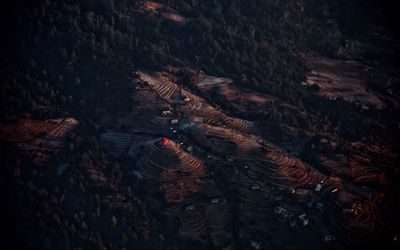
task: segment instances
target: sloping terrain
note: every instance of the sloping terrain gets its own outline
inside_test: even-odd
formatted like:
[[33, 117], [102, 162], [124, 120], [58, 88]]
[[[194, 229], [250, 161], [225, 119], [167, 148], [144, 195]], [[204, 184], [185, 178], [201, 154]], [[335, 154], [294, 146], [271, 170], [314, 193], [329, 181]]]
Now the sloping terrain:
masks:
[[[358, 155], [347, 160], [350, 168], [348, 175], [339, 173], [344, 166], [332, 158], [324, 159], [322, 164], [329, 168], [329, 172], [319, 170], [281, 148], [260, 137], [257, 126], [248, 121], [232, 117], [210, 105], [207, 101], [166, 78], [166, 74], [157, 73], [153, 74], [139, 72], [135, 74], [141, 82], [140, 89], [147, 88], [160, 96], [159, 102], [169, 104], [170, 121], [174, 124], [171, 128], [176, 132], [171, 139], [167, 138], [168, 134], [160, 134], [160, 138], [147, 139], [142, 136], [134, 136], [139, 132], [129, 131], [129, 126], [125, 126], [125, 132], [131, 134], [130, 140], [126, 145], [126, 153], [136, 161], [135, 166], [145, 182], [150, 182], [163, 193], [164, 208], [169, 216], [179, 218], [179, 233], [181, 237], [205, 244], [210, 240], [214, 247], [232, 247], [246, 242], [263, 248], [269, 246], [278, 247], [280, 241], [290, 241], [294, 239], [286, 234], [289, 229], [312, 240], [309, 246], [328, 244], [339, 245], [356, 244], [359, 237], [372, 239], [390, 228], [391, 221], [385, 215], [384, 209], [374, 197], [384, 197], [379, 191], [375, 191], [375, 185], [387, 186], [386, 177], [380, 175], [378, 170], [369, 169], [365, 163], [356, 163]], [[222, 210], [227, 209], [226, 219], [220, 221], [219, 227], [227, 229], [233, 226], [239, 235], [233, 238], [231, 232], [225, 230], [221, 236], [209, 228], [207, 215], [213, 210], [205, 205], [204, 196], [213, 198], [212, 203], [220, 204]], [[221, 188], [216, 194], [215, 189], [203, 190], [203, 186], [210, 182]], [[104, 142], [111, 152], [117, 147], [104, 138]], [[349, 177], [354, 179], [354, 184], [347, 182]], [[275, 242], [268, 241], [269, 238], [280, 239]], [[151, 136], [153, 129], [146, 133]], [[116, 137], [115, 141], [125, 141]], [[176, 212], [181, 208], [185, 212]], [[143, 92], [150, 96], [151, 92]], [[163, 111], [159, 110], [160, 117]], [[143, 116], [140, 121], [146, 120]]]
[[1, 203], [6, 211], [1, 217], [6, 240], [0, 243], [4, 249], [354, 249], [399, 249], [400, 239], [400, 158], [400, 121], [399, 108], [400, 86], [400, 55], [395, 8], [375, 0], [253, 0], [156, 0], [26, 0], [22, 1], [0, 1], [0, 25], [4, 35], [0, 41], [0, 165]]

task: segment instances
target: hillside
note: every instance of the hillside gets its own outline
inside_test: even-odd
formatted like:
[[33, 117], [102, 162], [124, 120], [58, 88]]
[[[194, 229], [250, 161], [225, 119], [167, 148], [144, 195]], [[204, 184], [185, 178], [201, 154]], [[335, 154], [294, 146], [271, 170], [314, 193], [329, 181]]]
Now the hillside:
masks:
[[0, 0], [2, 38], [0, 44], [0, 148], [2, 202], [8, 211], [3, 215], [7, 249], [374, 249], [378, 246], [388, 249], [399, 247], [400, 225], [399, 209], [400, 95], [400, 45], [394, 23], [398, 19], [392, 5], [376, 1], [278, 0], [171, 0], [149, 1], [121, 0], [28, 0], [13, 3]]

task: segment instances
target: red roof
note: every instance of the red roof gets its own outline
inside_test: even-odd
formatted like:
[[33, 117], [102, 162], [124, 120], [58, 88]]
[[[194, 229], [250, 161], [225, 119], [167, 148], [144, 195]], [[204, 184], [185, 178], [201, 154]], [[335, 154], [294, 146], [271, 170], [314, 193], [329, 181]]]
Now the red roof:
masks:
[[162, 145], [167, 145], [169, 143], [169, 139], [164, 137], [162, 137], [159, 142], [161, 146]]

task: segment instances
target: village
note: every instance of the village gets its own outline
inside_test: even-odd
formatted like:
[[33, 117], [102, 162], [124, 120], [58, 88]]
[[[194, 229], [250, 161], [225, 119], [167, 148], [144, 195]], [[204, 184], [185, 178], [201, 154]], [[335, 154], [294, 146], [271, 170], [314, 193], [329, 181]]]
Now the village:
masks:
[[7, 35], [1, 40], [0, 67], [0, 179], [4, 209], [5, 249], [116, 250], [144, 249], [188, 250], [337, 249], [399, 249], [400, 239], [399, 193], [400, 189], [399, 149], [400, 127], [399, 112], [400, 84], [398, 42], [391, 33], [382, 10], [369, 0], [306, 1], [172, 0], [96, 0], [39, 0], [1, 3], [1, 25]]

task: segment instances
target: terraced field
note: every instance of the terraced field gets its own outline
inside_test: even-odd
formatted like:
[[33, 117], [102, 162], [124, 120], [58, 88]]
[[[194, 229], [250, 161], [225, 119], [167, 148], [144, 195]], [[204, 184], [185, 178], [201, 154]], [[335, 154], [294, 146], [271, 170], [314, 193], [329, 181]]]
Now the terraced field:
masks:
[[294, 147], [283, 143], [275, 144], [261, 136], [257, 125], [252, 122], [234, 117], [211, 105], [203, 98], [182, 87], [161, 73], [151, 73], [137, 72], [136, 76], [139, 81], [139, 89], [133, 98], [137, 108], [123, 118], [124, 124], [117, 132], [109, 130], [101, 135], [104, 144], [115, 157], [128, 156], [134, 161], [134, 171], [138, 171], [142, 181], [151, 185], [162, 193], [164, 214], [179, 224], [179, 237], [190, 241], [211, 244], [215, 247], [233, 247], [244, 243], [255, 248], [279, 247], [279, 242], [296, 240], [288, 235], [293, 231], [299, 236], [310, 239], [310, 244], [338, 246], [349, 243], [357, 245], [357, 240], [352, 236], [363, 237], [376, 236], [387, 229], [388, 222], [377, 202], [382, 195], [372, 189], [364, 189], [342, 178], [354, 178], [354, 183], [377, 183], [370, 180], [378, 178], [384, 184], [384, 179], [377, 177], [376, 168], [359, 167], [350, 160], [351, 169], [345, 173], [340, 169], [350, 163], [345, 156], [319, 158], [320, 166], [324, 166], [323, 171], [305, 162], [289, 149]]
[[65, 146], [64, 141], [65, 137], [78, 125], [78, 121], [73, 118], [58, 118], [60, 119], [45, 120], [45, 121], [25, 119], [12, 123], [0, 125], [0, 136], [6, 140], [15, 144], [22, 150], [33, 155], [33, 158], [36, 163], [45, 163], [51, 155]]
[[355, 61], [338, 60], [314, 56], [307, 56], [305, 60], [311, 70], [306, 79], [305, 85], [319, 85], [319, 94], [333, 100], [337, 98], [342, 98], [347, 101], [362, 104], [365, 108], [374, 107], [378, 109], [383, 109], [389, 106], [399, 107], [398, 97], [390, 97], [385, 94], [391, 92], [390, 88], [384, 86], [391, 81], [390, 76], [365, 64]]
[[0, 59], [0, 181], [2, 194], [4, 236], [3, 249], [125, 250], [136, 249], [194, 250], [329, 249], [400, 249], [400, 67], [396, 9], [389, 4], [373, 0], [301, 1], [285, 0], [245, 1], [233, 0], [99, 0], [37, 0], [33, 1], [0, 1], [2, 36]]
[[147, 14], [153, 14], [151, 15], [159, 16], [163, 19], [168, 20], [174, 23], [179, 24], [184, 24], [186, 20], [183, 16], [177, 13], [177, 12], [161, 3], [153, 1], [140, 1], [137, 8], [138, 10]]
[[[389, 229], [395, 227], [389, 216], [385, 215], [385, 209], [393, 207], [393, 199], [381, 190], [393, 186], [383, 170], [385, 166], [396, 159], [396, 155], [382, 145], [370, 145], [360, 142], [349, 145], [359, 153], [350, 155], [326, 153], [320, 153], [311, 164], [301, 157], [303, 151], [312, 149], [314, 144], [309, 143], [313, 135], [305, 133], [294, 127], [265, 123], [261, 124], [232, 116], [220, 108], [209, 103], [206, 99], [175, 82], [168, 74], [136, 72], [131, 99], [131, 110], [118, 113], [105, 113], [92, 123], [97, 129], [102, 146], [116, 162], [122, 162], [126, 171], [141, 191], [143, 200], [155, 216], [176, 225], [176, 232], [170, 234], [168, 241], [177, 237], [185, 243], [208, 245], [215, 248], [279, 248], [282, 242], [296, 243], [297, 238], [307, 239], [302, 247], [309, 248], [319, 246], [341, 247], [347, 244], [357, 247], [360, 239], [380, 240], [384, 238], [390, 241], [397, 234]], [[26, 119], [0, 126], [1, 137], [14, 144], [37, 164], [44, 164], [57, 152], [66, 148], [65, 139], [79, 123], [73, 117], [41, 121]], [[129, 185], [128, 194], [119, 187], [118, 179], [112, 178], [103, 165], [97, 165], [90, 157], [82, 155], [79, 165], [87, 187], [93, 189], [116, 190], [114, 195], [109, 194], [101, 201], [110, 209], [121, 211], [132, 211], [135, 205], [131, 201], [132, 192]], [[61, 176], [73, 160], [69, 159], [57, 168], [57, 175]], [[319, 148], [326, 148], [339, 142], [321, 138]], [[369, 155], [379, 155], [383, 152], [387, 158], [380, 161], [371, 161]], [[109, 171], [122, 177], [122, 172], [118, 164]]]

